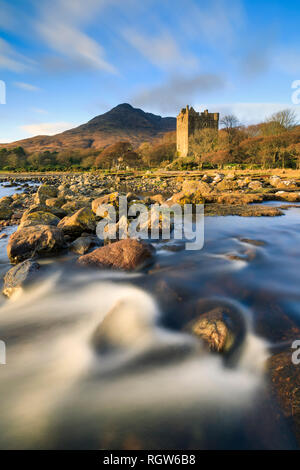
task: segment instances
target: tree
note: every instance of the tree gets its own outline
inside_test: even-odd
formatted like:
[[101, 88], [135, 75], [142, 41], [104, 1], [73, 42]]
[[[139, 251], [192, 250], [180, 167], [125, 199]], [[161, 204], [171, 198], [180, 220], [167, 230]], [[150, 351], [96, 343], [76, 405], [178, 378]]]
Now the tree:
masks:
[[214, 151], [217, 146], [218, 142], [218, 133], [216, 129], [206, 128], [200, 130], [196, 132], [190, 137], [189, 144], [189, 153], [195, 157], [199, 162], [199, 163], [203, 163], [203, 155]]
[[230, 115], [225, 115], [220, 121], [221, 127], [222, 125], [225, 132], [226, 132], [228, 136], [229, 144], [232, 142], [236, 132], [236, 130], [239, 126], [239, 122], [237, 118], [237, 117], [232, 114]]
[[239, 126], [239, 122], [236, 116], [232, 115], [225, 115], [222, 119], [221, 117], [220, 123], [226, 131], [227, 130], [232, 129], [237, 127]]
[[95, 161], [96, 167], [106, 168], [110, 168], [116, 166], [118, 166], [119, 162], [124, 160], [124, 158], [128, 152], [133, 152], [132, 143], [125, 141], [120, 141], [107, 147], [99, 154]]
[[161, 144], [155, 145], [148, 150], [144, 159], [147, 162], [148, 166], [156, 166], [161, 164], [161, 162], [166, 161], [172, 161], [174, 158], [176, 151], [176, 144], [174, 143], [164, 143], [166, 144]]
[[296, 126], [298, 123], [297, 115], [295, 111], [291, 109], [285, 109], [283, 110], [278, 112], [271, 115], [266, 121], [266, 123], [271, 123], [279, 125], [280, 127], [284, 129], [289, 130]]

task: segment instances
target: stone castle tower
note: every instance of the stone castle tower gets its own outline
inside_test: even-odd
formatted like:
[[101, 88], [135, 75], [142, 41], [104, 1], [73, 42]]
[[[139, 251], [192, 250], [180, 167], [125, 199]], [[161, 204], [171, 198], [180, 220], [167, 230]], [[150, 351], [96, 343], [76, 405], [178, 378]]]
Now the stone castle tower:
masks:
[[189, 138], [198, 130], [206, 128], [218, 129], [219, 121], [219, 113], [208, 113], [208, 109], [200, 113], [196, 112], [192, 106], [190, 109], [188, 105], [184, 108], [183, 108], [177, 117], [177, 132], [176, 136], [177, 144], [177, 152], [180, 157], [184, 157], [188, 155], [189, 149]]

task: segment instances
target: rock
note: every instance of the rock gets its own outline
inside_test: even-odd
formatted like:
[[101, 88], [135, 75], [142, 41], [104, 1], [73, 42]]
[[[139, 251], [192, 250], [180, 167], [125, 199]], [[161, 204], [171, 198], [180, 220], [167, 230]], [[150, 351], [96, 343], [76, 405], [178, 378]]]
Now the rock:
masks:
[[66, 216], [66, 212], [60, 208], [50, 207], [47, 206], [43, 204], [33, 204], [35, 205], [31, 205], [23, 214], [23, 216], [27, 216], [29, 214], [36, 212], [43, 212], [50, 213], [54, 215], [59, 218], [65, 217]]
[[241, 261], [245, 262], [249, 260], [248, 259], [247, 256], [237, 254], [233, 253], [229, 253], [224, 255], [228, 260], [233, 261]]
[[158, 195], [151, 196], [150, 195], [148, 199], [150, 203], [154, 203], [155, 205], [155, 203], [162, 204], [165, 202], [165, 197], [161, 194], [156, 194]]
[[28, 260], [22, 262], [13, 267], [5, 274], [4, 279], [4, 287], [2, 292], [5, 296], [10, 297], [20, 288], [25, 284], [33, 279], [37, 271], [41, 267], [38, 263], [28, 259]]
[[220, 183], [218, 182], [222, 181], [225, 176], [225, 175], [221, 173], [217, 173], [214, 177], [213, 182], [215, 184]]
[[239, 205], [250, 204], [254, 202], [263, 202], [263, 195], [259, 194], [250, 194], [238, 192], [226, 192], [221, 194], [217, 193], [209, 195], [206, 199], [207, 202], [215, 202], [219, 204], [226, 204]]
[[39, 188], [35, 196], [34, 201], [37, 204], [44, 204], [47, 199], [56, 197], [58, 192], [56, 187], [52, 185], [42, 184]]
[[204, 174], [202, 178], [202, 181], [207, 183], [211, 183], [213, 182], [213, 178], [210, 176], [206, 174]]
[[62, 229], [64, 233], [69, 235], [75, 237], [83, 232], [91, 232], [95, 231], [96, 225], [96, 220], [95, 216], [89, 207], [79, 209], [74, 215], [65, 217], [59, 222], [58, 227]]
[[92, 210], [96, 215], [98, 207], [101, 205], [110, 204], [114, 205], [114, 207], [118, 207], [119, 203], [119, 194], [118, 192], [114, 192], [100, 197], [92, 201]]
[[78, 259], [78, 263], [82, 265], [102, 268], [123, 269], [121, 270], [131, 271], [141, 269], [153, 261], [155, 250], [153, 246], [143, 241], [139, 241], [135, 239], [124, 239], [97, 249], [90, 253], [82, 256]]
[[254, 180], [256, 181], [252, 181], [248, 184], [248, 188], [249, 188], [255, 191], [259, 191], [262, 190], [263, 186], [261, 182]]
[[281, 178], [277, 176], [272, 176], [269, 180], [270, 185], [280, 190], [289, 190], [298, 189], [297, 183], [295, 181], [291, 180], [281, 180]]
[[36, 212], [32, 212], [28, 214], [24, 214], [22, 218], [21, 217], [20, 225], [17, 230], [19, 230], [24, 227], [36, 225], [50, 225], [57, 226], [60, 221], [60, 219], [56, 216], [49, 212], [37, 211]]
[[247, 217], [266, 216], [280, 216], [284, 214], [279, 208], [270, 206], [264, 206], [256, 204], [250, 205], [239, 205], [217, 204], [205, 204], [205, 216], [222, 216], [235, 215]]
[[224, 354], [232, 357], [237, 351], [243, 343], [245, 339], [247, 330], [247, 326], [244, 314], [238, 307], [229, 302], [224, 302], [213, 299], [201, 299], [191, 303], [185, 315], [193, 318], [184, 326], [183, 330], [189, 332], [198, 337], [204, 342], [210, 350]]
[[73, 211], [77, 211], [80, 209], [84, 207], [87, 207], [89, 204], [83, 201], [76, 199], [77, 200], [72, 200], [67, 202], [61, 206], [61, 209], [67, 213], [67, 214], [71, 214], [75, 212]]
[[282, 181], [276, 188], [285, 190], [283, 189], [293, 190], [298, 189], [298, 185], [297, 185], [296, 181], [290, 180], [284, 180], [286, 181]]
[[97, 237], [93, 236], [82, 236], [74, 240], [70, 246], [71, 251], [72, 251], [80, 255], [84, 255], [85, 254], [92, 248], [96, 246], [99, 246], [100, 242], [100, 241]]
[[174, 204], [178, 204], [182, 205], [189, 204], [202, 204], [204, 203], [204, 199], [202, 194], [200, 191], [194, 192], [184, 193], [186, 192], [182, 191], [178, 193], [176, 193], [169, 199], [164, 203], [169, 206], [170, 206]]
[[267, 243], [261, 240], [258, 240], [246, 238], [239, 238], [239, 239], [242, 243], [246, 243], [255, 246], [265, 246], [266, 244]]
[[247, 178], [239, 179], [236, 181], [239, 187], [239, 188], [243, 188], [247, 186], [248, 186], [249, 183], [251, 183], [251, 179], [249, 177], [245, 177]]
[[182, 185], [182, 192], [186, 194], [187, 195], [194, 193], [199, 193], [204, 196], [212, 192], [212, 188], [209, 185], [209, 184], [204, 181], [185, 180]]
[[55, 198], [50, 198], [45, 201], [45, 205], [48, 207], [53, 208], [61, 208], [64, 203], [65, 205], [65, 200], [64, 198], [54, 197]]
[[223, 180], [218, 183], [217, 182], [216, 188], [220, 191], [229, 191], [237, 189], [239, 188], [237, 181], [228, 178], [224, 178]]
[[13, 211], [11, 206], [12, 202], [12, 198], [5, 196], [0, 199], [0, 219], [2, 220], [6, 220], [10, 219], [13, 214]]
[[221, 352], [225, 349], [227, 340], [231, 337], [227, 326], [223, 320], [222, 315], [217, 312], [210, 312], [210, 313], [203, 315], [200, 319], [196, 321], [190, 326], [191, 332], [195, 335], [199, 337], [208, 345], [210, 349], [214, 351]]
[[65, 247], [63, 232], [62, 230], [56, 227], [47, 225], [34, 225], [36, 226], [24, 227], [11, 235], [8, 242], [7, 249], [7, 253], [9, 258], [12, 263], [17, 263], [37, 255], [40, 256], [49, 256], [57, 253]]
[[275, 199], [277, 200], [281, 200], [291, 202], [299, 202], [300, 200], [300, 192], [291, 192], [279, 191], [275, 193]]
[[292, 355], [294, 351], [291, 349], [271, 356], [267, 363], [273, 395], [279, 404], [285, 416], [290, 422], [294, 433], [299, 446], [300, 444], [300, 384], [299, 365], [292, 363]]

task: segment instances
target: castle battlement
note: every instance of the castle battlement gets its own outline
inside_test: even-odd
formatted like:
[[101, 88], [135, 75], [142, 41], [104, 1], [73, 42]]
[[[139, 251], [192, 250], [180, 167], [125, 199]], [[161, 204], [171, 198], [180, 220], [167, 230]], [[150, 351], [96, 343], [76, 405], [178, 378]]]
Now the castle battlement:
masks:
[[219, 113], [209, 113], [208, 110], [204, 110], [204, 112], [196, 112], [193, 107], [189, 107], [187, 104], [186, 108], [182, 108], [177, 118], [177, 149], [178, 155], [183, 157], [188, 155], [189, 149], [189, 138], [194, 135], [196, 131], [206, 128], [218, 129], [219, 123]]

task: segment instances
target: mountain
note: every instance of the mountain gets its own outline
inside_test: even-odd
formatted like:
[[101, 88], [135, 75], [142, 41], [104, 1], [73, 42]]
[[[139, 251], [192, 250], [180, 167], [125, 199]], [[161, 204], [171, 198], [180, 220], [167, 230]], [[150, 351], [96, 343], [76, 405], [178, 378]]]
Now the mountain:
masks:
[[47, 136], [43, 135], [21, 140], [7, 144], [1, 144], [1, 147], [11, 148], [12, 147], [21, 146], [29, 152], [50, 150], [77, 149], [84, 149], [89, 148], [100, 149], [118, 141], [129, 141], [136, 147], [146, 141], [152, 141], [162, 137], [165, 133], [176, 130], [176, 118], [172, 117], [162, 117], [133, 107], [129, 104], [125, 103], [117, 106], [102, 115], [97, 116], [86, 123], [74, 128], [52, 136]]

